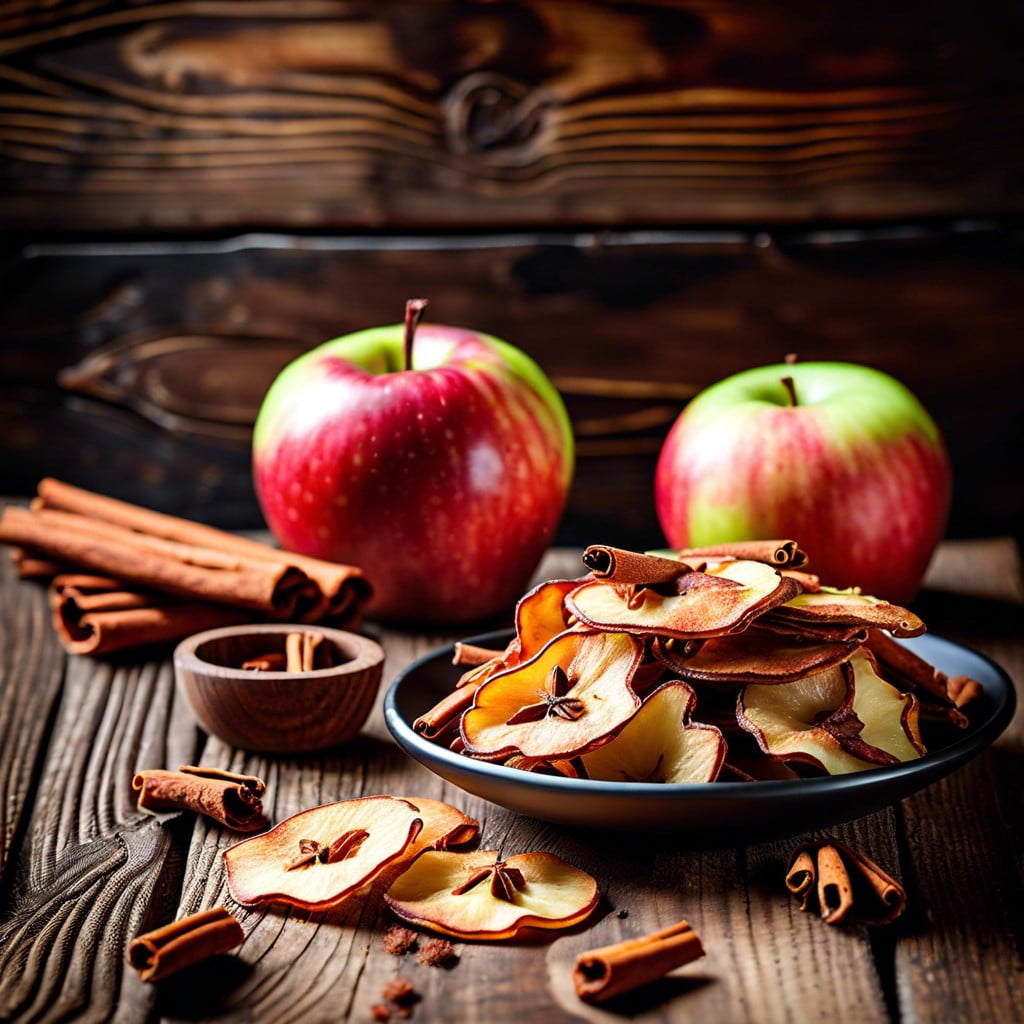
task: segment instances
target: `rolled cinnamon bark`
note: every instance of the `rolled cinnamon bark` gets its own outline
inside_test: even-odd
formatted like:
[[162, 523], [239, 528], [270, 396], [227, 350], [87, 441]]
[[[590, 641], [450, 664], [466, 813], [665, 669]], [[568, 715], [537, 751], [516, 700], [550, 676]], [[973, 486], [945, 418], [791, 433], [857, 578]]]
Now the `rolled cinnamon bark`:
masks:
[[139, 793], [138, 802], [139, 809], [153, 811], [188, 810], [208, 816], [228, 827], [241, 831], [257, 831], [265, 825], [261, 799], [266, 787], [258, 777], [237, 774], [219, 769], [184, 765], [177, 771], [150, 769], [139, 771], [133, 778], [132, 787]]
[[303, 611], [300, 621], [319, 621], [324, 618], [351, 619], [359, 613], [371, 595], [370, 585], [359, 568], [281, 550], [251, 539], [237, 536], [207, 525], [158, 512], [85, 490], [51, 478], [45, 478], [39, 482], [34, 506], [73, 512], [155, 537], [208, 549], [234, 553], [298, 568], [318, 585], [321, 595], [320, 603]]
[[686, 562], [671, 558], [647, 554], [601, 545], [592, 545], [585, 550], [582, 557], [583, 562], [595, 578], [632, 585], [665, 583], [670, 582], [693, 570]]
[[309, 579], [300, 570], [270, 561], [228, 557], [222, 553], [142, 536], [126, 529], [88, 520], [83, 516], [50, 510], [30, 511], [9, 505], [0, 519], [0, 541], [28, 547], [57, 560], [188, 598], [250, 608], [282, 618], [293, 617], [299, 600], [309, 591]]
[[65, 570], [67, 567], [52, 560], [35, 556], [16, 546], [9, 548], [11, 560], [15, 568], [15, 572], [19, 579], [33, 580], [38, 579], [44, 580], [49, 579]]
[[54, 628], [63, 647], [72, 654], [104, 655], [127, 649], [178, 640], [203, 630], [244, 623], [252, 617], [249, 612], [225, 605], [179, 601], [164, 596], [126, 590], [119, 581], [78, 575], [56, 576], [51, 587], [51, 604]]
[[129, 944], [128, 957], [130, 965], [137, 970], [142, 982], [156, 982], [204, 959], [227, 951], [244, 942], [245, 934], [238, 920], [222, 906], [192, 915], [137, 937]]
[[902, 886], [867, 857], [840, 841], [826, 837], [814, 842], [800, 845], [792, 852], [786, 878], [787, 887], [800, 901], [801, 910], [816, 910], [827, 924], [835, 924], [843, 922], [870, 925], [888, 924], [905, 910], [906, 894]]
[[656, 933], [584, 952], [577, 958], [573, 971], [574, 987], [579, 998], [592, 1003], [603, 1002], [661, 978], [670, 971], [702, 957], [705, 953], [700, 938], [685, 919]]
[[982, 693], [981, 684], [967, 676], [958, 676], [951, 679], [924, 659], [880, 630], [872, 629], [867, 640], [867, 646], [883, 666], [893, 672], [913, 688], [922, 690], [942, 702], [948, 702], [960, 708]]
[[797, 568], [807, 564], [808, 559], [806, 554], [798, 545], [796, 541], [787, 539], [740, 541], [680, 549], [677, 554], [680, 558], [698, 560], [702, 558], [712, 559], [719, 558], [734, 558], [767, 563], [776, 567]]

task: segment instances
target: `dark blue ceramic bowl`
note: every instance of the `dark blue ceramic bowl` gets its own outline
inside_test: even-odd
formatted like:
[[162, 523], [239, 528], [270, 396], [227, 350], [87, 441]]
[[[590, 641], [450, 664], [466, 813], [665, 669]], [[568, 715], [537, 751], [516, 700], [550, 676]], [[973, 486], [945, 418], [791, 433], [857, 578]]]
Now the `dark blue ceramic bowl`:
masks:
[[[703, 845], [787, 836], [857, 818], [903, 799], [965, 764], [992, 743], [1011, 722], [1016, 702], [1012, 681], [1000, 667], [982, 655], [944, 639], [926, 634], [907, 642], [910, 647], [948, 675], [967, 674], [982, 683], [984, 695], [966, 707], [971, 725], [918, 760], [846, 775], [783, 781], [676, 784], [624, 783], [551, 777], [471, 759], [423, 739], [412, 728], [413, 721], [451, 690], [463, 669], [451, 665], [453, 646], [445, 645], [411, 664], [394, 679], [384, 700], [387, 726], [402, 749], [455, 786], [522, 814], [568, 826], [671, 831]], [[509, 630], [472, 638], [469, 642], [502, 649], [513, 635]]]

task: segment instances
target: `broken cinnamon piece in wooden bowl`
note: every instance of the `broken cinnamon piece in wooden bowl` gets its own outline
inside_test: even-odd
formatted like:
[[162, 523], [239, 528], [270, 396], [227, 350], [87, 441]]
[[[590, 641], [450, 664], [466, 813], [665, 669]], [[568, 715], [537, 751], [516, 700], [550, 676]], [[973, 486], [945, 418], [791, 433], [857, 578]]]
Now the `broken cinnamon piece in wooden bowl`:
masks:
[[[359, 732], [373, 707], [382, 675], [384, 656], [381, 646], [366, 636], [322, 626], [267, 623], [208, 630], [183, 640], [174, 651], [176, 680], [203, 729], [233, 745], [258, 752], [292, 753], [326, 749], [351, 741]], [[284, 668], [258, 669], [242, 667], [250, 661], [279, 665], [283, 655]]]

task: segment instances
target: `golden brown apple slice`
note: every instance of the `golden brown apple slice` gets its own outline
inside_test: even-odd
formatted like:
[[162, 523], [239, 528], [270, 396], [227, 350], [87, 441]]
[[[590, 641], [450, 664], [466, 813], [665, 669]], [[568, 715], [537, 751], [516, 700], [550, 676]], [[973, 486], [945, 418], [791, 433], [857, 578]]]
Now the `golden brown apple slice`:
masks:
[[923, 621], [910, 610], [875, 597], [861, 593], [855, 588], [844, 590], [823, 586], [816, 592], [799, 594], [772, 611], [772, 620], [796, 623], [823, 623], [882, 628], [895, 636], [910, 637], [923, 633], [926, 627]]
[[442, 801], [419, 797], [400, 798], [411, 804], [419, 811], [423, 821], [422, 828], [409, 845], [403, 856], [408, 858], [426, 849], [444, 850], [467, 845], [479, 836], [479, 823], [455, 807]]
[[598, 901], [598, 889], [594, 878], [549, 853], [539, 852], [516, 855], [501, 861], [498, 850], [461, 853], [428, 851], [420, 856], [391, 886], [384, 899], [399, 917], [412, 924], [463, 939], [495, 941], [510, 938], [525, 927], [569, 928], [590, 916]]
[[705, 783], [716, 780], [726, 753], [726, 743], [718, 728], [690, 721], [697, 698], [692, 688], [683, 681], [671, 681], [654, 691], [635, 715], [607, 744], [580, 756], [589, 778], [610, 781], [669, 783]]
[[525, 595], [517, 604], [515, 614], [516, 638], [518, 645], [518, 656], [516, 663], [524, 662], [535, 656], [546, 644], [569, 627], [569, 613], [565, 605], [565, 596], [581, 584], [579, 580], [552, 580], [539, 585]]
[[462, 717], [461, 732], [467, 752], [489, 756], [503, 753], [548, 759], [566, 759], [576, 755], [615, 730], [633, 715], [640, 702], [629, 684], [643, 654], [641, 641], [625, 633], [566, 632], [555, 638], [536, 657], [489, 680], [477, 690], [474, 703]]
[[237, 902], [249, 905], [277, 901], [308, 910], [321, 910], [336, 906], [374, 879], [386, 866], [401, 857], [422, 827], [422, 813], [413, 804], [387, 795], [341, 801], [295, 814], [264, 834], [247, 839], [225, 850], [228, 890]]
[[850, 657], [848, 664], [853, 673], [853, 711], [864, 726], [858, 737], [860, 741], [890, 754], [900, 762], [916, 759], [926, 753], [921, 738], [918, 721], [918, 702], [913, 694], [901, 692], [879, 675], [877, 663], [867, 650], [859, 650]]
[[846, 660], [858, 646], [857, 640], [840, 643], [803, 643], [760, 628], [755, 624], [742, 632], [706, 640], [696, 651], [689, 655], [678, 653], [678, 646], [668, 646], [658, 638], [652, 644], [652, 651], [668, 668], [685, 680], [717, 684], [738, 683], [784, 683], [793, 681]]
[[[876, 765], [851, 753], [838, 737], [856, 736], [861, 727], [852, 710], [853, 693], [841, 664], [813, 674], [794, 682], [782, 684], [752, 684], [745, 687], [737, 697], [737, 722], [752, 734], [764, 752], [786, 761], [807, 764], [834, 775], [853, 773]], [[886, 755], [878, 763], [891, 763], [892, 758]]]
[[583, 622], [598, 629], [680, 638], [709, 637], [741, 630], [754, 618], [768, 609], [789, 600], [799, 592], [800, 586], [795, 580], [784, 578], [772, 567], [759, 562], [737, 560], [710, 567], [707, 572], [690, 572], [676, 579], [670, 594], [651, 587], [635, 587], [597, 581], [585, 582], [566, 598], [567, 607]]

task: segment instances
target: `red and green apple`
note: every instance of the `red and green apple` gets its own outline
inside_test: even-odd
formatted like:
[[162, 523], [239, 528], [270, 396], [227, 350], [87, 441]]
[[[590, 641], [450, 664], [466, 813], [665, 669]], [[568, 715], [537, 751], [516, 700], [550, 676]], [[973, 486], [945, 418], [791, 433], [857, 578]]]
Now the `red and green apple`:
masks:
[[411, 299], [404, 324], [373, 328], [330, 341], [307, 353], [285, 368], [268, 391], [255, 424], [253, 460], [255, 489], [267, 523], [283, 548], [334, 561], [360, 565], [375, 588], [370, 613], [391, 621], [456, 623], [484, 619], [514, 605], [556, 532], [573, 475], [575, 446], [564, 402], [538, 365], [522, 351], [492, 336], [468, 329], [417, 322], [425, 302]]
[[951, 469], [943, 440], [934, 421], [914, 395], [892, 376], [865, 366], [833, 362], [808, 362], [758, 367], [727, 378], [705, 389], [687, 405], [665, 439], [656, 469], [655, 500], [659, 522], [670, 545], [677, 549], [743, 539], [794, 537], [809, 554], [810, 568], [827, 584], [839, 587], [858, 585], [866, 592], [903, 604], [914, 596], [945, 528], [951, 495]]

